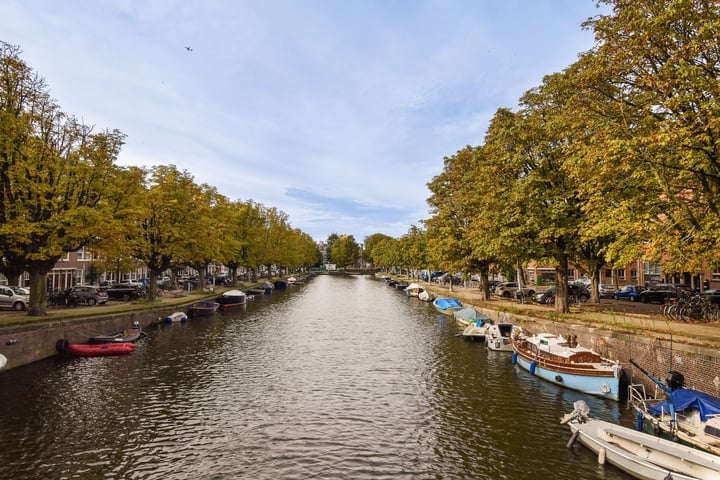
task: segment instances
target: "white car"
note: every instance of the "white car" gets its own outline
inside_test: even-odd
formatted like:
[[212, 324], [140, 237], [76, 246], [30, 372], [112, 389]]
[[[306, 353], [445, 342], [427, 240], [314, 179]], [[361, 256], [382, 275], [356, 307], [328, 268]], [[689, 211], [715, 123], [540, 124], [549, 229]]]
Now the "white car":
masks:
[[[518, 290], [518, 286], [517, 282], [504, 282], [496, 287], [494, 293], [499, 296], [506, 298], [514, 298], [515, 294]], [[522, 286], [522, 292], [525, 296], [532, 297], [536, 293], [534, 288], [527, 286]]]
[[0, 286], [0, 308], [11, 309], [18, 311], [26, 310], [29, 302], [29, 295], [25, 295], [20, 293], [16, 293], [13, 289], [7, 286]]

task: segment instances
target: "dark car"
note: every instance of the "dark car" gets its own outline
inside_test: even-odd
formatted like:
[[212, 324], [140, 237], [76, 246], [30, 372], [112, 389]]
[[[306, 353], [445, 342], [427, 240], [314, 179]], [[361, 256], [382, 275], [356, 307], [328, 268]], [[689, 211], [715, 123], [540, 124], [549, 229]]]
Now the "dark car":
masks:
[[707, 298], [710, 302], [711, 303], [715, 305], [720, 305], [720, 289], [709, 289], [702, 292], [702, 297]]
[[627, 285], [614, 292], [613, 297], [616, 300], [628, 300], [633, 302], [639, 299], [640, 293], [644, 290], [642, 287], [634, 285]]
[[118, 299], [124, 301], [134, 300], [144, 296], [142, 286], [138, 284], [124, 283], [110, 285], [106, 290], [108, 297], [112, 299]]
[[657, 284], [652, 286], [648, 289], [641, 292], [638, 298], [641, 301], [645, 303], [665, 303], [670, 298], [676, 298], [678, 294], [678, 288], [672, 284]]
[[97, 304], [102, 304], [106, 303], [108, 299], [108, 295], [104, 290], [97, 286], [87, 285], [76, 285], [69, 290], [66, 296], [68, 303], [75, 304], [86, 304], [91, 306]]
[[[590, 292], [583, 284], [577, 283], [570, 283], [568, 286], [568, 295], [574, 295], [578, 301], [584, 302], [590, 299]], [[534, 299], [537, 303], [546, 304], [553, 303], [555, 298], [556, 286], [552, 286], [542, 292], [535, 294]]]

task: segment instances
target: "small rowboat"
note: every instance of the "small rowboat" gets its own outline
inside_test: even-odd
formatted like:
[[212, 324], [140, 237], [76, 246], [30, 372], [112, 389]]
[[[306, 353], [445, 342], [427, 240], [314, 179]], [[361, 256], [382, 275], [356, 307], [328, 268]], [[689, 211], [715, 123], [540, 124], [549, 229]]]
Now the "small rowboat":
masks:
[[130, 343], [116, 343], [94, 344], [79, 344], [67, 343], [64, 350], [75, 356], [87, 357], [106, 356], [128, 354], [134, 350], [136, 344]]
[[141, 328], [136, 321], [135, 325], [131, 328], [126, 329], [112, 334], [96, 336], [88, 338], [88, 343], [93, 344], [118, 343], [136, 342], [144, 334]]
[[208, 315], [212, 314], [216, 312], [221, 305], [217, 302], [206, 300], [201, 301], [197, 301], [190, 305], [190, 311], [191, 315]]

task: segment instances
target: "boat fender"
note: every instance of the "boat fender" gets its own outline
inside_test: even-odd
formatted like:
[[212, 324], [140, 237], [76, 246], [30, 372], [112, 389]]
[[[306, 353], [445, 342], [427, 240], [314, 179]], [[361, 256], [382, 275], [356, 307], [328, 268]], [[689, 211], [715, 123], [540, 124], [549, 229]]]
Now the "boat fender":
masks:
[[555, 381], [559, 383], [562, 383], [563, 379], [562, 376], [558, 375], [555, 376]]
[[636, 430], [642, 432], [643, 430], [643, 416], [642, 412], [638, 412], [636, 416], [636, 424], [635, 426]]
[[512, 363], [514, 366], [517, 362], [517, 356], [518, 356], [517, 352], [513, 352], [512, 359]]
[[601, 448], [599, 451], [598, 456], [598, 462], [600, 465], [604, 465], [605, 464], [606, 456], [606, 452], [605, 448]]
[[567, 448], [571, 448], [574, 444], [578, 437], [580, 433], [579, 429], [578, 431], [577, 429], [572, 435], [569, 440], [566, 446]]
[[537, 363], [534, 359], [530, 364], [529, 369], [529, 373], [534, 376], [537, 364]]
[[59, 339], [56, 343], [56, 350], [59, 352], [66, 352], [69, 343], [67, 340], [63, 339]]

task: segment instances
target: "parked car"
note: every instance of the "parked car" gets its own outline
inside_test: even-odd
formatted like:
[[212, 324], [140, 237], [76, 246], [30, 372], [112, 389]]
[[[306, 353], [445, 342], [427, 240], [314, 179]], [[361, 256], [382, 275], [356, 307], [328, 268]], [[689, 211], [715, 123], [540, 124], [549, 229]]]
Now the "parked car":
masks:
[[665, 303], [670, 298], [676, 298], [678, 294], [678, 289], [675, 285], [662, 283], [654, 285], [640, 293], [639, 300], [645, 303]]
[[615, 290], [616, 290], [614, 286], [607, 284], [600, 284], [599, 287], [599, 297], [602, 298], [613, 298]]
[[[577, 283], [568, 283], [568, 295], [574, 295], [579, 301], [584, 302], [589, 300], [591, 295], [588, 289], [583, 284]], [[534, 295], [534, 300], [539, 303], [544, 304], [554, 303], [556, 288], [554, 285], [541, 292], [539, 292]]]
[[[513, 298], [518, 290], [518, 286], [517, 282], [505, 282], [498, 285], [495, 289], [494, 294], [506, 298]], [[536, 292], [534, 288], [525, 285], [522, 289], [522, 293], [526, 296], [530, 297], [534, 296]]]
[[720, 305], [720, 289], [709, 289], [702, 292], [702, 296], [708, 299], [711, 303], [716, 305]]
[[11, 288], [7, 286], [0, 286], [0, 308], [11, 309], [18, 311], [25, 310], [29, 302], [29, 295], [26, 295], [16, 292]]
[[127, 301], [137, 299], [144, 295], [144, 293], [141, 285], [132, 283], [122, 283], [109, 286], [106, 290], [107, 295], [109, 299], [118, 299], [123, 301]]
[[91, 306], [97, 304], [103, 304], [107, 302], [108, 298], [108, 294], [104, 290], [97, 286], [87, 285], [75, 285], [68, 291], [67, 296], [68, 303], [75, 304], [86, 304]]
[[632, 302], [637, 301], [641, 292], [644, 290], [642, 287], [635, 285], [627, 285], [614, 292], [613, 297], [616, 300], [628, 300]]

